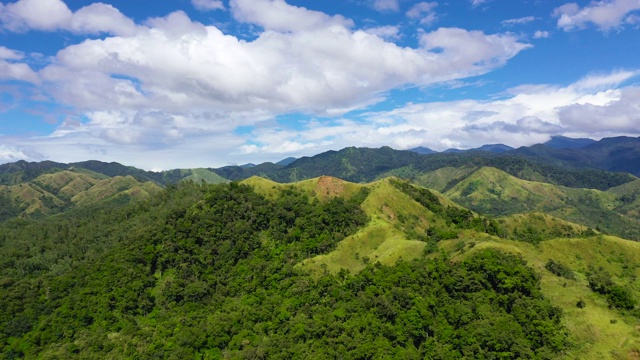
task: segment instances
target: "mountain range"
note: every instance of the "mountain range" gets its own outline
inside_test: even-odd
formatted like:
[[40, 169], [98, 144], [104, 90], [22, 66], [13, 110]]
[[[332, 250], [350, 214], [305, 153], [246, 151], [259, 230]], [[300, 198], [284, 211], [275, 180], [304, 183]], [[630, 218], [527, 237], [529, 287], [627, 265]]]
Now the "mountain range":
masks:
[[[409, 151], [397, 150], [386, 147], [376, 149], [366, 148], [348, 148], [338, 151], [330, 151], [310, 157], [287, 158], [276, 163], [248, 164], [240, 166], [227, 166], [219, 168], [179, 169], [156, 172], [143, 170], [113, 162], [87, 161], [68, 164], [49, 161], [37, 162], [21, 161], [0, 165], [0, 184], [9, 185], [31, 180], [42, 174], [60, 169], [80, 168], [110, 176], [132, 176], [140, 181], [151, 181], [161, 185], [177, 182], [186, 178], [201, 179], [212, 183], [241, 180], [256, 175], [285, 182], [326, 175], [336, 176], [349, 181], [371, 181], [392, 171], [397, 175], [435, 170], [441, 167], [470, 165], [498, 167], [516, 176], [535, 179], [535, 175], [527, 175], [527, 171], [572, 174], [573, 179], [546, 179], [561, 185], [601, 188], [614, 186], [623, 179], [607, 180], [602, 184], [581, 184], [581, 175], [586, 169], [590, 178], [593, 170], [604, 170], [612, 172], [626, 172], [640, 177], [640, 138], [623, 137], [605, 138], [599, 141], [588, 139], [574, 139], [556, 136], [546, 143], [514, 149], [502, 144], [485, 145], [476, 149], [437, 153], [425, 148], [417, 148]], [[612, 175], [603, 175], [609, 179]]]
[[[639, 350], [637, 295], [640, 288], [640, 243], [615, 237], [544, 212], [544, 208], [494, 218], [472, 212], [454, 202], [470, 185], [461, 183], [446, 195], [391, 176], [371, 183], [353, 183], [325, 176], [287, 184], [253, 176], [239, 183], [212, 185], [183, 182], [128, 204], [98, 201], [69, 209], [59, 215], [0, 223], [0, 352], [11, 358], [130, 358], [201, 358], [360, 357], [443, 358], [478, 357], [595, 359], [635, 357]], [[507, 197], [523, 188], [532, 190], [545, 184], [530, 184], [487, 168], [466, 179], [472, 184], [485, 176], [498, 180]], [[478, 182], [470, 195], [499, 193], [499, 189]], [[551, 187], [540, 196], [567, 196]]]
[[69, 164], [52, 162], [0, 164], [0, 358], [433, 358], [634, 359], [640, 356], [640, 216], [639, 139], [620, 137], [592, 141], [554, 137], [549, 143], [509, 150], [497, 144], [469, 151], [424, 154], [388, 148], [349, 148], [277, 163], [151, 172], [115, 163], [92, 161]]

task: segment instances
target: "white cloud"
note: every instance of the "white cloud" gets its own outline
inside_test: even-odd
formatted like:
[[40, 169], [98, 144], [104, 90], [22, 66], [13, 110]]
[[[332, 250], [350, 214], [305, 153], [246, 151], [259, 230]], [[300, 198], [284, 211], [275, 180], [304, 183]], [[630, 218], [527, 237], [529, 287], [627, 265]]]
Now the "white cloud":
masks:
[[315, 29], [325, 28], [332, 25], [342, 27], [353, 27], [353, 22], [340, 15], [330, 16], [324, 13], [290, 5], [283, 0], [231, 0], [230, 7], [235, 18], [239, 21], [255, 24], [261, 26], [266, 30], [271, 30], [281, 32], [289, 32], [307, 31]]
[[378, 11], [382, 12], [391, 11], [397, 12], [400, 8], [398, 0], [373, 0], [373, 8]]
[[[394, 110], [364, 114], [349, 119], [298, 121], [295, 129], [273, 122], [263, 122], [248, 135], [233, 135], [232, 130], [240, 123], [251, 124], [261, 114], [245, 114], [243, 121], [233, 115], [218, 113], [172, 113], [157, 111], [99, 111], [87, 113], [89, 119], [85, 124], [68, 123], [52, 136], [20, 143], [59, 161], [78, 161], [94, 158], [107, 161], [116, 160], [144, 168], [159, 167], [165, 169], [179, 167], [218, 166], [236, 163], [275, 161], [288, 156], [304, 156], [351, 146], [377, 147], [387, 145], [401, 150], [423, 145], [440, 151], [451, 147], [470, 148], [489, 143], [504, 143], [515, 147], [543, 142], [553, 135], [562, 134], [567, 136], [596, 138], [623, 134], [640, 137], [639, 120], [640, 88], [632, 86], [617, 88], [640, 74], [634, 71], [619, 71], [607, 74], [589, 75], [565, 87], [549, 85], [527, 85], [513, 88], [500, 99], [484, 101], [470, 100], [409, 104]], [[236, 148], [235, 152], [229, 153], [228, 148]]]
[[632, 15], [627, 16], [625, 20], [626, 25], [627, 24], [634, 25], [640, 24], [640, 16], [635, 14], [630, 14]]
[[471, 4], [475, 7], [480, 5], [486, 2], [488, 0], [470, 0]]
[[[530, 47], [530, 45], [518, 43], [516, 37], [509, 35], [487, 35], [479, 31], [469, 31], [457, 28], [442, 28], [423, 35], [420, 40], [424, 49], [430, 51], [437, 51], [439, 55], [446, 59], [446, 63], [439, 64], [444, 68], [438, 69], [443, 72], [460, 74], [455, 77], [465, 77], [477, 71], [478, 74], [486, 72], [488, 69], [503, 65], [509, 59], [521, 51]], [[467, 73], [463, 76], [460, 71]]]
[[[379, 100], [381, 93], [400, 86], [419, 86], [481, 74], [500, 66], [528, 46], [509, 35], [488, 35], [477, 31], [471, 32], [461, 29], [440, 29], [422, 36], [423, 49], [400, 47], [375, 35], [346, 27], [345, 20], [278, 3], [264, 2], [276, 6], [280, 16], [270, 14], [267, 19], [260, 18], [266, 11], [259, 11], [243, 18], [251, 18], [269, 28], [281, 28], [263, 32], [256, 40], [249, 42], [224, 34], [218, 28], [193, 22], [181, 11], [165, 17], [148, 21], [149, 28], [129, 37], [111, 37], [101, 40], [88, 40], [60, 51], [55, 62], [40, 72], [51, 92], [59, 100], [83, 111], [104, 110], [125, 110], [140, 111], [152, 109], [170, 112], [216, 110], [226, 113], [253, 111], [275, 114], [297, 111], [334, 115]], [[299, 14], [292, 26], [283, 29], [273, 17], [282, 19]], [[234, 13], [242, 10], [232, 4]]]
[[38, 75], [31, 69], [28, 65], [20, 63], [10, 63], [4, 60], [0, 60], [0, 80], [15, 80], [28, 82], [33, 83], [38, 83], [39, 81]]
[[65, 3], [60, 0], [20, 0], [14, 3], [9, 3], [0, 8], [0, 18], [5, 28], [14, 31], [21, 31], [33, 28], [39, 30], [47, 30], [51, 31], [56, 30], [64, 23], [68, 23], [72, 16], [72, 12], [68, 8]]
[[589, 23], [594, 24], [600, 31], [608, 31], [612, 29], [620, 27], [625, 22], [632, 22], [635, 15], [630, 15], [632, 11], [640, 10], [640, 1], [636, 0], [605, 0], [601, 1], [595, 1], [582, 8], [576, 3], [567, 3], [555, 9], [553, 15], [558, 18], [557, 26], [565, 31], [571, 31], [586, 28]]
[[[144, 165], [145, 153], [159, 156], [149, 167], [191, 166], [183, 158], [202, 164], [203, 154], [189, 154], [189, 148], [202, 149], [213, 146], [209, 153], [214, 155], [216, 149], [244, 147], [245, 152], [258, 148], [268, 150], [258, 156], [291, 151], [310, 151], [327, 148], [339, 142], [318, 135], [332, 131], [336, 139], [352, 140], [356, 144], [384, 144], [387, 138], [397, 146], [418, 142], [425, 130], [421, 128], [389, 128], [383, 131], [355, 122], [333, 123], [330, 129], [318, 122], [304, 138], [257, 144], [245, 143], [247, 136], [228, 135], [238, 127], [260, 124], [281, 114], [297, 113], [336, 116], [382, 101], [389, 90], [458, 80], [492, 71], [529, 46], [510, 34], [490, 34], [453, 28], [443, 28], [421, 35], [419, 48], [402, 47], [385, 40], [399, 36], [396, 27], [360, 30], [348, 19], [289, 5], [281, 0], [231, 0], [230, 9], [235, 19], [264, 28], [254, 40], [245, 40], [223, 33], [219, 28], [192, 21], [184, 12], [178, 11], [164, 17], [150, 19], [133, 31], [100, 39], [88, 39], [60, 50], [51, 63], [35, 75], [43, 82], [42, 90], [57, 102], [73, 109], [70, 119], [49, 137], [34, 140], [28, 144], [58, 161], [78, 161], [89, 157], [108, 160], [123, 159], [136, 166]], [[99, 14], [97, 3], [76, 11], [66, 24], [66, 29], [89, 32], [121, 30], [127, 26], [102, 21], [119, 15], [116, 9], [94, 23], [72, 22], [74, 16], [89, 20], [91, 14]], [[14, 77], [29, 78], [28, 69], [4, 60], [12, 69]], [[19, 54], [0, 49], [5, 56], [14, 57]], [[36, 24], [23, 22], [30, 28], [37, 28]], [[57, 20], [51, 27], [61, 28]]]
[[537, 30], [533, 35], [533, 37], [534, 39], [547, 38], [551, 35], [550, 34], [548, 31]]
[[197, 9], [201, 11], [203, 11], [224, 10], [225, 8], [222, 0], [191, 0], [191, 4]]
[[[522, 86], [512, 89], [504, 99], [485, 101], [467, 100], [410, 104], [391, 111], [365, 114], [355, 119], [343, 119], [328, 123], [314, 121], [307, 123], [301, 131], [274, 127], [257, 129], [252, 135], [254, 145], [246, 149], [248, 153], [275, 154], [299, 156], [300, 152], [308, 154], [351, 146], [363, 146], [376, 147], [387, 145], [402, 149], [424, 146], [441, 151], [451, 147], [472, 148], [489, 143], [504, 143], [515, 147], [543, 142], [553, 135], [562, 134], [569, 136], [598, 138], [617, 134], [640, 135], [640, 130], [637, 126], [640, 121], [640, 87], [616, 88], [620, 84], [637, 76], [637, 72], [621, 71], [608, 74], [587, 76], [567, 86], [538, 85]], [[294, 143], [303, 150], [284, 151]]]
[[[0, 163], [5, 163], [19, 161], [19, 160], [34, 161], [42, 160], [41, 154], [36, 154], [26, 149], [17, 146], [13, 146], [2, 144], [0, 144]], [[2, 139], [1, 135], [0, 139]]]
[[572, 85], [575, 89], [588, 91], [593, 90], [601, 90], [616, 87], [622, 83], [635, 77], [640, 75], [640, 69], [635, 71], [616, 71], [606, 74], [592, 74], [581, 79]]
[[523, 24], [529, 23], [534, 21], [537, 19], [533, 16], [528, 16], [526, 17], [525, 17], [510, 19], [502, 21], [501, 24], [508, 26]]
[[602, 104], [595, 104], [589, 103], [568, 105], [559, 109], [559, 117], [562, 124], [573, 131], [579, 131], [594, 134], [611, 135], [623, 133], [637, 134], [639, 131], [638, 124], [640, 124], [640, 88], [636, 87], [628, 87], [619, 91], [619, 96], [608, 103]]
[[0, 59], [9, 60], [20, 60], [24, 58], [24, 54], [22, 52], [10, 49], [3, 46], [0, 46]]
[[75, 33], [90, 34], [107, 33], [121, 35], [130, 35], [136, 32], [137, 28], [133, 21], [125, 16], [112, 6], [104, 3], [94, 3], [84, 7], [73, 13], [62, 0], [20, 0], [16, 2], [4, 5], [0, 4], [0, 22], [3, 28], [15, 32], [22, 32], [30, 30], [52, 31], [61, 30], [67, 30]]
[[375, 35], [381, 38], [386, 39], [391, 39], [395, 40], [401, 37], [399, 32], [400, 30], [398, 26], [380, 26], [382, 27], [368, 28], [363, 31], [369, 34]]
[[72, 15], [69, 24], [60, 24], [60, 28], [77, 33], [86, 34], [91, 34], [106, 33], [126, 36], [134, 34], [138, 29], [134, 22], [125, 16], [118, 10], [110, 5], [102, 3], [95, 3], [81, 8]]
[[5, 80], [15, 80], [28, 82], [36, 84], [39, 83], [39, 79], [38, 74], [31, 69], [27, 64], [18, 62], [15, 61], [23, 60], [25, 56], [22, 52], [10, 49], [0, 45], [0, 81]]
[[414, 5], [411, 9], [406, 12], [406, 16], [411, 19], [420, 19], [420, 23], [424, 25], [428, 25], [434, 22], [437, 18], [434, 9], [439, 5], [435, 2], [419, 2]]

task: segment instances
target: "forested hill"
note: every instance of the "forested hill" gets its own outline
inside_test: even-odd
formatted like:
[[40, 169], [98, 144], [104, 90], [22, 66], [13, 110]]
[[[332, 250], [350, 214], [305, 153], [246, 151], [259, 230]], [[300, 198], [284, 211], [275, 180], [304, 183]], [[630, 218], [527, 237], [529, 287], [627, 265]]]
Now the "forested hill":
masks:
[[[270, 162], [248, 166], [228, 166], [219, 168], [195, 169], [178, 169], [156, 172], [143, 170], [113, 162], [88, 161], [66, 164], [48, 161], [40, 162], [18, 162], [0, 165], [0, 185], [13, 185], [32, 180], [43, 174], [72, 169], [81, 169], [108, 176], [131, 176], [140, 182], [151, 181], [163, 186], [186, 179], [216, 183], [243, 180], [255, 175], [281, 182], [292, 182], [327, 175], [355, 182], [367, 182], [391, 175], [413, 180], [425, 173], [447, 167], [494, 167], [524, 180], [540, 181], [569, 187], [605, 190], [635, 180], [630, 174], [640, 175], [640, 138], [618, 137], [589, 142], [584, 139], [555, 138], [546, 145], [542, 144], [510, 150], [505, 147], [502, 152], [474, 150], [468, 151], [423, 154], [413, 151], [394, 150], [388, 147], [375, 148], [346, 148], [339, 151], [330, 151], [313, 156], [296, 159], [288, 158], [275, 164]], [[452, 179], [451, 186], [461, 179]]]
[[[212, 170], [221, 176], [231, 180], [242, 180], [252, 176], [260, 176], [280, 182], [292, 182], [324, 175], [328, 175], [355, 182], [366, 182], [391, 175], [413, 180], [428, 172], [447, 167], [473, 167], [477, 169], [485, 166], [497, 168], [521, 179], [539, 181], [576, 188], [590, 188], [604, 190], [632, 181], [636, 178], [626, 173], [609, 172], [593, 168], [574, 168], [552, 162], [545, 158], [537, 159], [531, 156], [515, 155], [508, 153], [497, 154], [481, 151], [454, 153], [420, 154], [410, 151], [395, 150], [385, 146], [377, 149], [352, 147], [337, 151], [330, 151], [311, 157], [303, 157], [286, 166], [267, 163], [252, 167], [229, 166]], [[453, 185], [461, 179], [450, 179]]]
[[564, 165], [576, 168], [595, 168], [610, 171], [627, 172], [640, 177], [640, 138], [627, 137], [621, 136], [622, 137], [605, 138], [597, 142], [594, 142], [578, 148], [558, 148], [542, 145], [535, 145], [531, 147], [523, 147], [509, 152], [516, 155], [523, 155], [531, 159]]
[[[364, 185], [325, 176], [291, 184], [281, 184], [255, 177], [240, 183], [212, 185], [190, 182], [172, 185], [145, 200], [119, 206], [98, 202], [51, 217], [34, 220], [12, 220], [0, 226], [0, 358], [177, 358], [262, 358], [439, 359], [468, 358], [595, 359], [632, 356], [640, 346], [637, 335], [640, 243], [604, 236], [585, 227], [548, 216], [532, 214], [497, 219], [473, 213], [435, 192], [392, 177]], [[534, 237], [521, 237], [521, 223], [528, 223]]]
[[109, 203], [114, 206], [123, 205], [129, 202], [144, 199], [162, 190], [159, 186], [149, 181], [141, 182], [130, 176], [117, 176], [111, 177], [81, 169], [70, 168], [70, 170], [62, 170], [42, 174], [30, 180], [11, 185], [0, 185], [0, 222], [16, 217], [27, 218], [35, 218], [49, 216], [76, 207], [80, 207], [98, 202]]
[[179, 169], [157, 172], [151, 171], [147, 171], [130, 166], [126, 166], [115, 162], [108, 163], [94, 160], [67, 164], [49, 161], [37, 162], [31, 162], [21, 161], [0, 165], [0, 185], [14, 185], [33, 180], [44, 174], [49, 174], [59, 172], [65, 170], [78, 170], [88, 172], [94, 175], [111, 177], [120, 176], [130, 176], [141, 182], [151, 181], [160, 185], [164, 185], [178, 182], [184, 179], [198, 180], [202, 179], [210, 183], [219, 183], [228, 181], [209, 170], [205, 169]]

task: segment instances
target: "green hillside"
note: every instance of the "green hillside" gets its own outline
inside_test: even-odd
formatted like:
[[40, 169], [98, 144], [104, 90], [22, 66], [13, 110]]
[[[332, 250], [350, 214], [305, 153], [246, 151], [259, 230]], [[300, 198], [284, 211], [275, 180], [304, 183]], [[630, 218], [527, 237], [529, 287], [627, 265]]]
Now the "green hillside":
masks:
[[[284, 184], [254, 176], [240, 183], [211, 184], [185, 181], [154, 192], [131, 177], [98, 178], [89, 188], [86, 172], [77, 177], [67, 173], [37, 179], [54, 198], [87, 187], [69, 199], [76, 204], [63, 213], [32, 219], [14, 219], [0, 224], [0, 358], [180, 358], [212, 359], [225, 358], [451, 358], [613, 359], [631, 358], [640, 352], [640, 296], [640, 243], [600, 234], [581, 223], [564, 220], [537, 207], [553, 207], [573, 196], [590, 194], [603, 210], [614, 211], [624, 204], [620, 199], [637, 188], [631, 183], [608, 192], [572, 189], [521, 180], [487, 167], [464, 178], [444, 194], [393, 177], [362, 184], [325, 176]], [[466, 186], [475, 187], [466, 195], [469, 201], [526, 201], [526, 212], [494, 218], [467, 210], [459, 204]], [[136, 202], [104, 201], [109, 198], [147, 192]], [[455, 177], [465, 173], [449, 170]]]
[[[407, 179], [425, 186], [430, 186], [430, 177], [424, 175], [440, 169], [468, 169], [472, 171], [485, 167], [496, 168], [521, 179], [543, 182], [575, 188], [590, 188], [604, 190], [633, 181], [635, 177], [627, 173], [603, 171], [597, 168], [575, 167], [559, 161], [552, 161], [542, 154], [538, 157], [525, 154], [515, 154], [509, 153], [497, 154], [481, 151], [474, 151], [458, 153], [440, 153], [424, 155], [409, 151], [395, 150], [385, 146], [377, 149], [349, 147], [338, 151], [330, 151], [313, 156], [300, 158], [286, 166], [266, 163], [251, 167], [229, 166], [212, 170], [224, 178], [236, 181], [244, 180], [252, 176], [258, 176], [285, 183], [298, 181], [326, 175], [353, 182], [364, 183], [391, 176]], [[447, 180], [443, 189], [452, 187], [467, 174], [460, 173], [458, 177], [449, 177], [442, 173]]]
[[[575, 345], [563, 358], [600, 359], [633, 357], [640, 347], [639, 312], [634, 316], [611, 307], [607, 297], [590, 290], [588, 275], [600, 267], [631, 294], [640, 294], [640, 243], [595, 234], [588, 227], [560, 219], [544, 213], [523, 213], [504, 217], [499, 220], [499, 237], [472, 229], [462, 229], [442, 221], [442, 214], [432, 212], [392, 185], [395, 179], [387, 179], [362, 186], [370, 191], [366, 200], [361, 205], [371, 220], [356, 233], [342, 240], [334, 251], [305, 260], [298, 266], [318, 276], [324, 272], [337, 274], [344, 269], [354, 272], [363, 271], [371, 261], [393, 266], [400, 259], [406, 260], [417, 259], [435, 250], [428, 250], [429, 240], [412, 238], [417, 233], [425, 234], [430, 226], [438, 227], [440, 231], [454, 231], [454, 239], [439, 241], [437, 248], [445, 251], [456, 259], [464, 259], [486, 248], [497, 249], [522, 256], [541, 276], [540, 281], [542, 292], [565, 312], [564, 322]], [[524, 183], [517, 189], [507, 189], [509, 195], [521, 193], [524, 189], [542, 194], [553, 204], [555, 187]], [[545, 268], [550, 259], [567, 266], [576, 277], [570, 280], [557, 276]], [[452, 202], [432, 192], [444, 206], [454, 206]], [[493, 174], [495, 179], [505, 175], [492, 169], [484, 169], [485, 173]], [[585, 303], [583, 308], [575, 306], [580, 300]], [[508, 176], [499, 183], [515, 180]], [[628, 191], [615, 188], [611, 193]]]
[[[455, 260], [459, 261], [488, 248], [497, 249], [523, 257], [532, 268], [541, 276], [540, 283], [542, 292], [552, 303], [563, 309], [563, 322], [568, 330], [573, 346], [567, 353], [558, 358], [575, 359], [633, 359], [640, 349], [640, 315], [637, 308], [634, 313], [612, 307], [606, 295], [595, 292], [590, 287], [589, 277], [592, 272], [603, 271], [610, 275], [614, 282], [620, 285], [637, 299], [640, 292], [640, 243], [607, 236], [598, 236], [587, 238], [556, 239], [544, 241], [537, 246], [517, 241], [496, 238], [464, 239], [464, 247], [457, 241], [445, 241], [439, 245], [451, 254]], [[566, 266], [573, 275], [571, 279], [554, 274], [545, 267], [550, 260]], [[576, 305], [582, 301], [581, 307]]]
[[203, 181], [207, 183], [214, 184], [225, 183], [229, 181], [221, 177], [215, 173], [207, 169], [201, 168], [191, 169], [185, 173], [191, 174], [182, 178], [180, 181], [190, 181], [199, 182]]
[[48, 174], [54, 174], [65, 170], [76, 173], [82, 173], [98, 179], [104, 179], [117, 176], [122, 177], [130, 176], [140, 182], [146, 182], [150, 181], [162, 186], [169, 184], [174, 184], [180, 181], [187, 179], [199, 182], [203, 180], [210, 183], [217, 183], [227, 181], [208, 169], [199, 168], [197, 169], [177, 169], [162, 171], [147, 171], [130, 166], [123, 165], [115, 162], [108, 163], [100, 161], [92, 160], [68, 164], [54, 162], [50, 161], [34, 162], [19, 161], [14, 163], [4, 164], [0, 164], [0, 185], [17, 185], [23, 183], [29, 182], [41, 176]]
[[89, 204], [100, 201], [113, 201], [121, 203], [126, 203], [133, 199], [143, 199], [159, 191], [160, 187], [150, 182], [142, 183], [130, 176], [124, 177], [119, 176], [111, 177], [85, 170], [72, 169], [43, 174], [30, 181], [8, 186], [0, 184], [0, 206], [5, 210], [0, 213], [0, 222], [15, 217], [39, 217], [52, 215], [75, 207]]
[[497, 169], [484, 167], [472, 173], [445, 192], [446, 196], [457, 203], [476, 211], [496, 216], [502, 216], [528, 212], [543, 212], [568, 221], [580, 224], [595, 230], [629, 239], [640, 240], [640, 219], [637, 215], [638, 203], [638, 180], [605, 191], [564, 187], [550, 184], [519, 179]]

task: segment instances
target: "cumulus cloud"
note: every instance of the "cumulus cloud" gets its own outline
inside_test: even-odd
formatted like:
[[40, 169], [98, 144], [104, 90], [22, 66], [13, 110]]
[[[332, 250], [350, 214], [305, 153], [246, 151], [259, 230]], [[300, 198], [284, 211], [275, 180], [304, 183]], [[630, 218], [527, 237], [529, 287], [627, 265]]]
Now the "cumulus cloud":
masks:
[[10, 49], [0, 45], [0, 80], [15, 80], [33, 83], [39, 83], [39, 79], [38, 74], [31, 69], [26, 63], [15, 62], [24, 59], [24, 55], [22, 52]]
[[373, 1], [372, 5], [375, 10], [382, 12], [391, 11], [396, 12], [400, 10], [399, 1], [397, 0], [373, 0]]
[[[388, 40], [398, 37], [398, 28], [357, 29], [351, 20], [291, 5], [281, 0], [231, 0], [228, 7], [235, 20], [261, 27], [254, 40], [246, 40], [227, 34], [217, 27], [194, 22], [182, 11], [144, 21], [144, 26], [124, 22], [109, 22], [120, 14], [116, 8], [100, 10], [98, 2], [71, 13], [63, 2], [52, 0], [21, 0], [0, 9], [4, 27], [15, 31], [32, 29], [49, 30], [62, 29], [85, 33], [106, 32], [113, 34], [100, 39], [88, 39], [60, 50], [52, 62], [36, 74], [23, 64], [11, 63], [20, 54], [0, 47], [0, 53], [7, 58], [0, 66], [0, 73], [42, 82], [42, 90], [57, 102], [72, 108], [74, 113], [54, 134], [37, 142], [46, 145], [41, 152], [57, 156], [67, 146], [67, 156], [56, 158], [68, 162], [74, 156], [108, 159], [127, 150], [167, 155], [170, 148], [183, 155], [197, 141], [220, 142], [245, 152], [265, 150], [264, 154], [322, 149], [350, 139], [355, 144], [384, 144], [391, 138], [391, 145], [403, 146], [421, 141], [428, 130], [421, 126], [390, 123], [382, 129], [370, 127], [369, 120], [379, 124], [380, 119], [368, 119], [366, 123], [351, 121], [323, 125], [324, 121], [313, 124], [302, 138], [286, 139], [281, 142], [245, 143], [246, 136], [228, 136], [236, 127], [260, 124], [281, 114], [301, 113], [307, 116], [338, 116], [383, 100], [386, 93], [394, 89], [448, 82], [483, 74], [502, 66], [511, 58], [530, 46], [511, 34], [492, 34], [455, 28], [443, 28], [421, 34], [419, 47], [401, 47]], [[39, 3], [57, 6], [59, 15], [52, 16], [48, 24], [26, 15], [19, 7]], [[171, 155], [172, 166], [189, 166], [183, 160]], [[101, 14], [105, 17], [87, 20]]]
[[435, 2], [420, 2], [416, 4], [410, 9], [406, 12], [406, 16], [411, 19], [419, 19], [420, 23], [424, 25], [428, 25], [432, 23], [437, 19], [437, 15], [435, 14], [434, 9], [439, 5]]
[[534, 21], [537, 19], [533, 16], [528, 16], [526, 17], [525, 17], [510, 19], [502, 21], [501, 24], [508, 26], [523, 24], [529, 23]]
[[594, 24], [600, 31], [608, 31], [621, 26], [625, 23], [632, 23], [635, 16], [632, 12], [640, 9], [640, 2], [637, 0], [604, 0], [593, 2], [581, 9], [577, 3], [567, 3], [555, 9], [553, 15], [558, 18], [557, 26], [565, 31], [577, 30], [586, 28], [590, 24]]
[[3, 144], [0, 144], [0, 163], [14, 162], [19, 160], [34, 161], [38, 161], [43, 159], [42, 155], [21, 147]]
[[353, 22], [340, 15], [330, 16], [324, 13], [290, 5], [283, 0], [232, 0], [230, 4], [232, 12], [236, 20], [262, 26], [265, 30], [269, 30], [281, 32], [297, 32], [325, 28], [329, 26], [348, 27], [353, 27]]
[[446, 63], [441, 64], [447, 72], [459, 74], [455, 77], [464, 77], [471, 74], [461, 75], [460, 71], [466, 72], [468, 71], [482, 73], [491, 68], [503, 65], [509, 59], [521, 51], [530, 47], [530, 45], [519, 43], [515, 37], [510, 35], [487, 35], [479, 31], [469, 31], [457, 28], [441, 28], [437, 30], [423, 35], [420, 40], [423, 48], [429, 51], [437, 51], [439, 55], [447, 59]]
[[469, 124], [462, 127], [462, 131], [466, 133], [474, 132], [475, 133], [489, 133], [493, 132], [500, 133], [508, 133], [521, 135], [542, 134], [556, 134], [561, 132], [565, 129], [560, 125], [547, 122], [537, 117], [531, 116], [525, 116], [513, 122], [498, 121], [487, 124]]
[[20, 0], [6, 5], [0, 4], [0, 22], [3, 28], [15, 32], [22, 32], [32, 30], [49, 31], [64, 30], [76, 33], [87, 34], [109, 33], [119, 35], [130, 35], [136, 32], [137, 28], [133, 21], [125, 16], [112, 6], [104, 3], [94, 3], [81, 8], [73, 13], [62, 0]]
[[23, 81], [31, 83], [39, 83], [39, 78], [37, 74], [27, 65], [23, 63], [13, 63], [0, 59], [0, 80], [14, 80]]
[[224, 10], [225, 8], [222, 0], [191, 0], [191, 4], [197, 9], [201, 11], [203, 11]]
[[19, 60], [24, 58], [24, 54], [22, 52], [10, 49], [3, 46], [0, 46], [0, 59], [7, 60]]
[[380, 27], [368, 28], [363, 31], [369, 34], [375, 35], [381, 38], [386, 39], [396, 40], [400, 38], [400, 28], [397, 26], [382, 26]]
[[560, 122], [569, 129], [573, 131], [581, 131], [591, 133], [606, 134], [613, 134], [628, 133], [635, 134], [639, 133], [638, 126], [640, 123], [640, 88], [636, 87], [629, 87], [620, 90], [619, 95], [616, 99], [604, 104], [595, 104], [589, 103], [568, 105], [559, 109], [559, 114]]
[[550, 36], [550, 33], [547, 31], [538, 30], [534, 32], [533, 37], [534, 39], [547, 38]]
[[424, 146], [437, 150], [444, 150], [451, 147], [472, 148], [489, 143], [504, 143], [515, 147], [543, 142], [558, 134], [580, 137], [600, 137], [623, 133], [640, 136], [639, 121], [640, 88], [632, 86], [619, 89], [617, 86], [637, 76], [637, 72], [621, 71], [607, 74], [589, 75], [565, 87], [549, 85], [528, 85], [511, 89], [504, 98], [490, 101], [468, 100], [409, 104], [395, 110], [365, 114], [355, 119], [342, 119], [329, 123], [314, 121], [305, 124], [302, 130], [293, 131], [285, 128], [270, 127], [256, 130], [252, 135], [253, 145], [242, 149], [249, 153], [276, 153], [291, 156], [286, 150], [294, 144], [310, 154], [331, 149], [337, 149], [347, 146], [366, 146], [375, 147], [387, 145], [402, 149]]
[[[500, 66], [528, 46], [510, 35], [500, 34], [488, 35], [481, 32], [442, 28], [422, 36], [422, 48], [400, 47], [372, 31], [353, 30], [350, 20], [288, 5], [281, 1], [238, 0], [231, 3], [233, 15], [262, 26], [266, 29], [254, 41], [245, 41], [223, 33], [220, 29], [191, 21], [185, 13], [179, 12], [147, 21], [149, 28], [140, 30], [133, 36], [88, 40], [60, 51], [55, 62], [41, 71], [46, 87], [56, 99], [84, 112], [101, 111], [124, 111], [141, 112], [153, 110], [171, 114], [186, 112], [197, 114], [214, 108], [224, 118], [232, 114], [241, 126], [245, 118], [234, 114], [252, 113], [254, 122], [282, 113], [297, 112], [336, 115], [380, 100], [380, 94], [400, 86], [421, 86], [481, 74]], [[387, 37], [398, 33], [389, 27], [385, 30]]]

